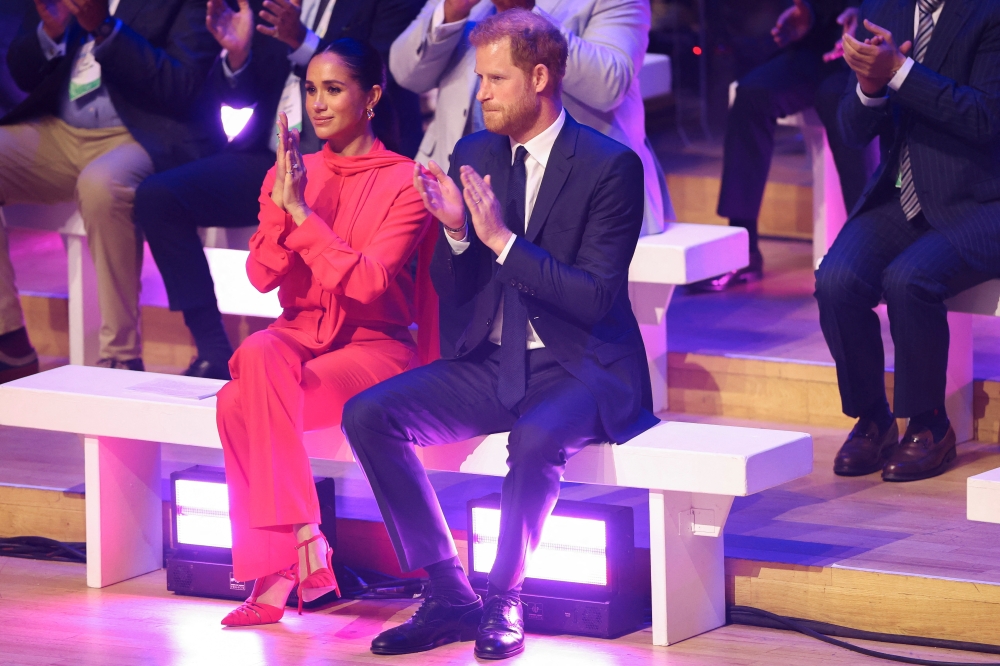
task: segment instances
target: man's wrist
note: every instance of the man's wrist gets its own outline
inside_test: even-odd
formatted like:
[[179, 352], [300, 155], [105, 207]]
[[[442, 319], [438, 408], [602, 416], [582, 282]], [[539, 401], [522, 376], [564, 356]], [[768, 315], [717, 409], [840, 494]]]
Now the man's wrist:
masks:
[[250, 54], [250, 49], [244, 50], [227, 50], [225, 57], [225, 63], [233, 75], [239, 74], [248, 62]]

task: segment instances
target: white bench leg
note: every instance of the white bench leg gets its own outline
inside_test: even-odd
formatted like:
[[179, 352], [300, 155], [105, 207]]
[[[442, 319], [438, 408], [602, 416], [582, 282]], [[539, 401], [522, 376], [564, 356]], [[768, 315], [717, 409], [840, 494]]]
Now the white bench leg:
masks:
[[813, 268], [817, 267], [846, 221], [847, 214], [844, 204], [839, 177], [828, 142], [825, 130], [821, 127], [803, 127], [802, 130], [812, 165], [813, 179]]
[[651, 490], [649, 496], [653, 645], [670, 645], [726, 624], [723, 529], [734, 498], [726, 496]]
[[85, 237], [67, 234], [63, 237], [67, 252], [68, 270], [69, 346], [70, 363], [76, 365], [95, 365], [99, 356], [99, 335], [101, 323], [96, 272]]
[[629, 283], [629, 295], [635, 315], [638, 321], [647, 359], [652, 388], [653, 411], [658, 412], [668, 410], [667, 367], [667, 325], [666, 314], [674, 289], [674, 285], [647, 283]]
[[87, 586], [100, 588], [162, 568], [163, 557], [160, 443], [103, 437], [84, 437], [87, 562]]
[[971, 440], [973, 436], [973, 354], [972, 315], [967, 313], [949, 312], [948, 317], [950, 336], [947, 376], [945, 407], [959, 443]]

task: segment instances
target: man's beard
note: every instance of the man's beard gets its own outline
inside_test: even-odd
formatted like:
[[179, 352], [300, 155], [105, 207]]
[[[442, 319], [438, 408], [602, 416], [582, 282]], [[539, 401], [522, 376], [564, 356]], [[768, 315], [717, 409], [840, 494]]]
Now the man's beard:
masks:
[[521, 95], [512, 104], [489, 109], [495, 113], [484, 113], [483, 118], [486, 129], [493, 133], [510, 136], [521, 134], [532, 126], [539, 115], [540, 106], [540, 100], [526, 88]]

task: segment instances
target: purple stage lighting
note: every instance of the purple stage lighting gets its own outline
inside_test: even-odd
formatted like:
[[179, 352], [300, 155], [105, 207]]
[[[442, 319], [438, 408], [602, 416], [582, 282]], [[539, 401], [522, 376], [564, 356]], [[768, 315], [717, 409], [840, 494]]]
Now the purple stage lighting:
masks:
[[[635, 568], [633, 511], [630, 507], [562, 500], [558, 502], [543, 531], [540, 545], [528, 563], [521, 599], [524, 603], [526, 627], [533, 630], [561, 632], [595, 636], [611, 637], [637, 629], [641, 619], [642, 589]], [[469, 577], [476, 591], [485, 592], [489, 572], [496, 558], [501, 521], [500, 496], [496, 494], [468, 502]]]

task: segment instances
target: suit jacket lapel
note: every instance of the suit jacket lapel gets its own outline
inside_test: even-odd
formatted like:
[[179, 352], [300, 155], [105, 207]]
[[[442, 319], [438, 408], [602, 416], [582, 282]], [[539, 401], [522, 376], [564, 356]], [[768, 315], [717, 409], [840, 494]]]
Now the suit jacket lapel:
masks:
[[571, 171], [576, 142], [580, 127], [578, 123], [567, 114], [565, 123], [554, 144], [547, 163], [542, 181], [529, 221], [525, 236], [528, 241], [534, 242], [548, 218], [557, 197], [564, 185]]
[[509, 137], [498, 135], [492, 145], [484, 167], [483, 175], [489, 174], [491, 178], [491, 187], [505, 214], [508, 194], [508, 181], [511, 168], [512, 156]]
[[895, 25], [890, 25], [882, 26], [890, 29], [894, 37], [894, 40], [897, 45], [902, 44], [906, 41], [914, 39], [914, 20], [916, 8], [916, 0], [898, 0], [897, 8], [892, 17], [899, 22]]
[[947, 0], [944, 5], [931, 37], [929, 46], [923, 64], [935, 72], [939, 71], [947, 53], [970, 13], [967, 0]]

